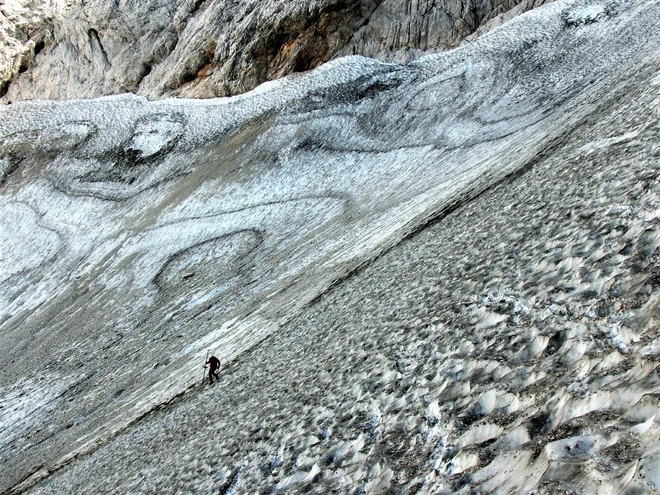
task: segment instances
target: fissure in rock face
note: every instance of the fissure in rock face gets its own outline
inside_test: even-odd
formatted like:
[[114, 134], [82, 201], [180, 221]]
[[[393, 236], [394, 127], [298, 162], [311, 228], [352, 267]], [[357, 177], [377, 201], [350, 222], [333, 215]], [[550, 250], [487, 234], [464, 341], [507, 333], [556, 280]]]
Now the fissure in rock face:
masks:
[[[400, 65], [357, 56], [329, 61], [312, 71], [285, 77], [229, 99], [149, 101], [133, 94], [85, 100], [20, 102], [0, 107], [0, 455], [1, 493], [249, 493], [265, 491], [399, 493], [560, 493], [651, 493], [658, 490], [658, 308], [660, 56], [660, 9], [654, 1], [612, 2], [561, 0], [525, 14], [459, 48]], [[106, 56], [102, 74], [111, 74], [119, 44], [104, 29], [85, 26], [75, 53]], [[216, 5], [209, 1], [187, 6], [167, 54], [186, 49], [185, 27]], [[207, 350], [224, 362], [219, 384], [200, 384]], [[359, 4], [319, 8], [307, 18], [328, 21]], [[383, 3], [359, 12], [372, 24]], [[190, 73], [207, 66], [210, 55], [200, 54]], [[160, 70], [156, 63], [142, 78], [141, 86]], [[213, 58], [225, 48], [216, 43]]]

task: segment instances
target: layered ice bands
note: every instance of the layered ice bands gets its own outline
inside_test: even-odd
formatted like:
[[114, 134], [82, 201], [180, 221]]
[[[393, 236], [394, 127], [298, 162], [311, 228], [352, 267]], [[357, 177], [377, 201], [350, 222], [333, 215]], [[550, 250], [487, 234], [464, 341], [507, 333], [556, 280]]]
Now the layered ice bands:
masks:
[[[657, 2], [560, 1], [524, 15], [468, 45], [406, 65], [387, 64], [362, 57], [340, 58], [315, 70], [262, 85], [250, 93], [226, 99], [149, 101], [131, 94], [91, 100], [24, 102], [0, 107], [0, 406], [0, 491], [47, 493], [217, 491], [387, 491], [522, 493], [558, 489], [657, 490], [657, 369], [658, 191], [660, 56], [660, 9]], [[230, 369], [221, 388], [200, 391], [201, 366], [208, 348]], [[209, 421], [208, 403], [216, 404], [217, 420]]]

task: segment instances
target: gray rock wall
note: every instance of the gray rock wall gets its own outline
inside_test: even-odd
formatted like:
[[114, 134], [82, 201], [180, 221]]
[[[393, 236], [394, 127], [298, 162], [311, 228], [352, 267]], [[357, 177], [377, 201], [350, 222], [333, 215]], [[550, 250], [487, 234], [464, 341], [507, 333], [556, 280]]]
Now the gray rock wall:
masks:
[[[152, 99], [170, 96], [205, 98], [243, 93], [266, 81], [296, 72], [306, 71], [338, 56], [359, 54], [388, 61], [407, 62], [422, 55], [456, 46], [485, 22], [517, 4], [519, 0], [417, 1], [372, 0], [224, 1], [220, 0], [70, 1], [65, 3], [41, 0], [21, 0], [0, 5], [0, 95], [4, 103], [29, 99], [59, 99], [86, 98], [129, 92], [147, 96]], [[524, 2], [531, 9], [536, 3]]]

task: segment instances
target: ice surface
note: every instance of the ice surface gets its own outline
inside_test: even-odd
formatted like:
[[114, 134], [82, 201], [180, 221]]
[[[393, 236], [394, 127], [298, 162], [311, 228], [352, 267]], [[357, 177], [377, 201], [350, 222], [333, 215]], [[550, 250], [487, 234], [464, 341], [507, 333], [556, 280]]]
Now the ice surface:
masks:
[[[26, 102], [0, 108], [0, 342], [3, 401], [0, 489], [18, 492], [36, 483], [34, 493], [281, 491], [466, 492], [473, 485], [483, 492], [520, 493], [537, 488], [548, 493], [571, 486], [590, 494], [598, 486], [650, 489], [657, 460], [657, 414], [646, 401], [660, 390], [656, 368], [657, 248], [660, 243], [658, 170], [658, 4], [644, 1], [610, 4], [563, 0], [524, 15], [470, 45], [402, 67], [354, 56], [334, 61], [314, 71], [261, 86], [251, 93], [228, 99], [151, 101], [128, 95], [91, 100]], [[223, 360], [225, 375], [215, 388], [200, 389], [207, 349]], [[52, 383], [27, 381], [37, 367]]]

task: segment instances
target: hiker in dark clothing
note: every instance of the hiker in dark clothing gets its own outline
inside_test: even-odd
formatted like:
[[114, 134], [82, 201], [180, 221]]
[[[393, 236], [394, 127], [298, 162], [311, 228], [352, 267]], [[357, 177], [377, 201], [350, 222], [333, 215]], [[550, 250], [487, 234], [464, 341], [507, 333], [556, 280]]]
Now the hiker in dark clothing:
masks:
[[217, 371], [220, 367], [220, 360], [214, 356], [210, 356], [206, 362], [204, 367], [206, 368], [206, 365], [209, 365], [209, 375], [210, 383], [213, 384], [213, 378], [214, 376], [217, 382], [218, 378]]

